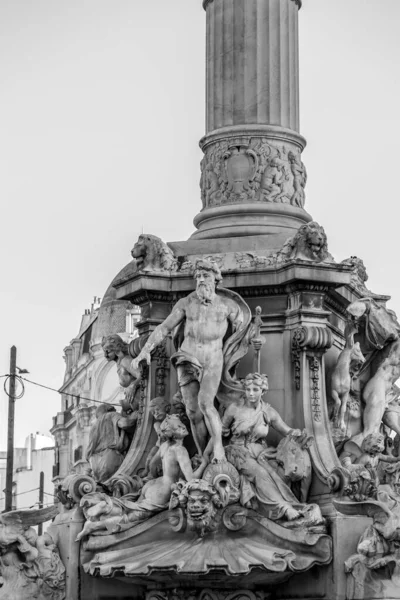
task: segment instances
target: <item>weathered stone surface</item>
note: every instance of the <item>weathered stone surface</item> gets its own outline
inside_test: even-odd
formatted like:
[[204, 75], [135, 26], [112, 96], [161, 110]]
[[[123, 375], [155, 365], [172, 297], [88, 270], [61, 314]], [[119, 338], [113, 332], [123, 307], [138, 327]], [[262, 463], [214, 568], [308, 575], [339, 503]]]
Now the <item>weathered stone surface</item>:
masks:
[[1, 577], [0, 600], [30, 600], [34, 598], [41, 600], [66, 600], [66, 573], [56, 545], [57, 540], [52, 537], [52, 525], [45, 534], [39, 536], [33, 526], [47, 521], [55, 517], [58, 512], [57, 506], [49, 508], [25, 511], [11, 511], [0, 516], [0, 571]]
[[207, 120], [207, 132], [226, 126], [260, 123], [279, 125], [298, 131], [299, 125], [298, 20], [298, 6], [291, 0], [216, 0], [206, 5], [207, 33], [207, 97], [206, 102]]

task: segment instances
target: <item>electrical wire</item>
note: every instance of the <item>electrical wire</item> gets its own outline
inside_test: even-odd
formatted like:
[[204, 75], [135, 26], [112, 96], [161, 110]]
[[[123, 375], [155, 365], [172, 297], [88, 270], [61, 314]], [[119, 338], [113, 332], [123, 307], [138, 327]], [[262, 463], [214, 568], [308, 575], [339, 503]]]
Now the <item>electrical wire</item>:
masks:
[[[26, 491], [17, 493], [11, 495], [14, 497], [29, 493], [41, 489], [38, 487]], [[5, 497], [1, 497], [3, 498], [0, 498], [0, 501], [5, 500]]]
[[6, 375], [6, 378], [3, 385], [4, 390], [7, 396], [10, 397], [10, 394], [6, 387], [9, 380], [13, 377], [19, 382], [22, 387], [21, 391], [18, 395], [14, 395], [14, 400], [17, 400], [22, 398], [25, 392], [25, 388], [24, 384], [22, 380], [23, 378], [18, 375], [14, 375], [14, 376], [10, 375]]
[[81, 400], [84, 400], [101, 404], [105, 404], [120, 407], [120, 404], [111, 403], [103, 401], [96, 400], [91, 398], [87, 398], [80, 395], [70, 393], [66, 392], [61, 392], [61, 391], [39, 383], [35, 382], [24, 377], [18, 377], [29, 383], [48, 390], [72, 397], [77, 398]]
[[[101, 404], [120, 407], [120, 404], [112, 403], [104, 401], [96, 400], [92, 398], [83, 397], [83, 396], [66, 392], [61, 391], [46, 385], [38, 383], [21, 376], [15, 375], [15, 378], [19, 381], [23, 388], [23, 392], [18, 396], [14, 398], [17, 399], [21, 398], [25, 390], [25, 385], [24, 387], [23, 381], [42, 388], [51, 391], [55, 392], [61, 395], [64, 395], [86, 401]], [[4, 375], [0, 377], [5, 377], [7, 378], [4, 384], [4, 387], [11, 375]], [[9, 395], [8, 391], [5, 389], [6, 394]]]

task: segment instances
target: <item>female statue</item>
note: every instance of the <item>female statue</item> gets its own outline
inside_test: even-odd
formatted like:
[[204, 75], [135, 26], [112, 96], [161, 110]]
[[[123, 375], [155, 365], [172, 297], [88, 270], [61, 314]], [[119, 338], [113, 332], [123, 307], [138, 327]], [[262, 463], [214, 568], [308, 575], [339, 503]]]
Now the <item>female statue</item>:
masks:
[[[226, 457], [237, 469], [241, 477], [241, 502], [244, 506], [253, 507], [256, 503], [257, 510], [272, 520], [298, 521], [299, 526], [304, 524], [304, 518], [314, 525], [324, 523], [317, 505], [301, 504], [270, 462], [276, 455], [276, 449], [267, 447], [265, 442], [270, 426], [283, 436], [295, 440], [304, 436], [300, 429], [292, 429], [284, 422], [277, 411], [261, 399], [268, 388], [268, 379], [266, 375], [255, 373], [249, 375], [243, 380], [244, 396], [239, 403], [228, 406], [222, 419], [223, 435], [231, 436], [229, 444], [226, 448]], [[296, 465], [292, 465], [292, 473], [296, 473]]]

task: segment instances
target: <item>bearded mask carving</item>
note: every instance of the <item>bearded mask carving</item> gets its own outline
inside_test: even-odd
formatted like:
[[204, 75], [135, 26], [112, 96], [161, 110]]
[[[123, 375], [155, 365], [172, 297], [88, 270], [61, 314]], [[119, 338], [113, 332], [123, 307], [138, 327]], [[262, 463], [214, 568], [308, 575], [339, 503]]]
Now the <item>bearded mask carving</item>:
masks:
[[[178, 524], [171, 520], [171, 525], [177, 530], [182, 530], [188, 526], [190, 530], [195, 531], [199, 537], [204, 537], [208, 532], [212, 531], [217, 527], [220, 520], [218, 509], [224, 505], [215, 487], [203, 480], [195, 479], [185, 484], [182, 482], [176, 484], [175, 489], [172, 493], [170, 504], [170, 509], [179, 507], [182, 511], [181, 519]], [[185, 527], [182, 526], [182, 521], [184, 521]]]

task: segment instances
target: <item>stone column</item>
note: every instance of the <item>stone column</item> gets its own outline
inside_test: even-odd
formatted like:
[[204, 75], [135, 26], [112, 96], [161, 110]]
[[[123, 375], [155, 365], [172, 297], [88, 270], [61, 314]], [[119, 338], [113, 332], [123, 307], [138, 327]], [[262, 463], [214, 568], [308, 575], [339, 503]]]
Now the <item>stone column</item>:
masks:
[[312, 219], [304, 210], [306, 171], [300, 156], [306, 142], [299, 132], [298, 11], [301, 5], [300, 0], [203, 0], [207, 22], [206, 47], [206, 134], [199, 143], [205, 155], [202, 161], [201, 192], [203, 209], [194, 222], [198, 230], [192, 237], [198, 239], [233, 237], [247, 235], [282, 234], [283, 238], [290, 236], [304, 223]]

